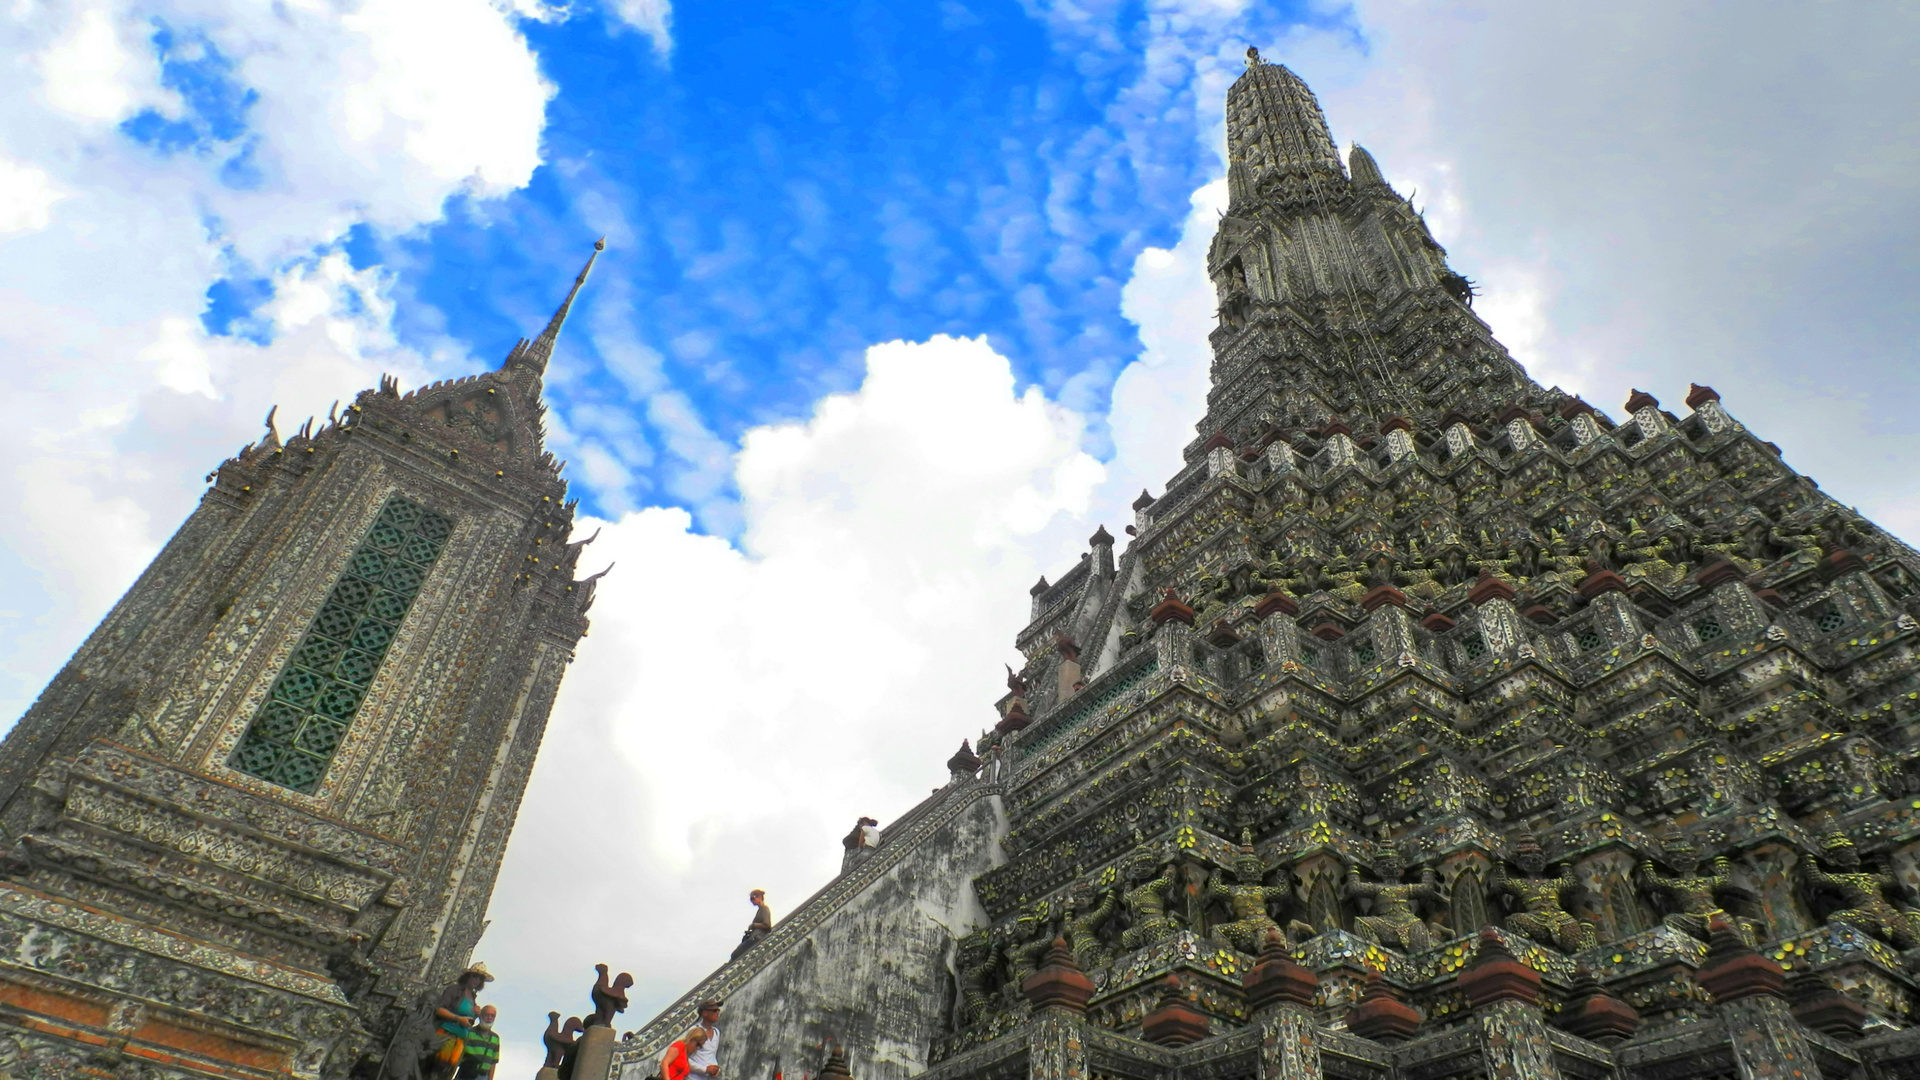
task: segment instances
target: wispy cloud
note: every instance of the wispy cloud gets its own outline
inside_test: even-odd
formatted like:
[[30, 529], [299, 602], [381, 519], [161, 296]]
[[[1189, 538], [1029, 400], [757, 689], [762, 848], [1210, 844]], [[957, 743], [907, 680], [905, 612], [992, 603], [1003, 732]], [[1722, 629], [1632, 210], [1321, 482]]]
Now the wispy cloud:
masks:
[[656, 53], [664, 59], [672, 52], [672, 9], [670, 0], [607, 0], [611, 14], [621, 24], [642, 34], [650, 39]]

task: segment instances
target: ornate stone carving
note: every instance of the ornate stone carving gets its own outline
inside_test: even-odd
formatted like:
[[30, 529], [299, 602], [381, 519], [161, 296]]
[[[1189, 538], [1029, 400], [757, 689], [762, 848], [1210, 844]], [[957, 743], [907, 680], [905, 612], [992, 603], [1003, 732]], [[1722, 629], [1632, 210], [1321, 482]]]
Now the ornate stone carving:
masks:
[[1660, 875], [1651, 859], [1641, 862], [1640, 875], [1647, 886], [1670, 897], [1679, 910], [1665, 916], [1663, 921], [1668, 925], [1706, 941], [1711, 921], [1716, 918], [1725, 918], [1749, 946], [1757, 945], [1765, 927], [1753, 920], [1731, 916], [1721, 908], [1714, 894], [1731, 884], [1732, 864], [1725, 856], [1716, 856], [1710, 864], [1714, 872], [1709, 875], [1697, 875], [1699, 860], [1691, 844], [1683, 839], [1666, 844], [1666, 860], [1678, 873], [1671, 878]]
[[[500, 370], [404, 395], [391, 380], [360, 395], [346, 412], [282, 440], [270, 414], [264, 436], [218, 468], [200, 506], [7, 738], [0, 765], [0, 983], [46, 980], [46, 995], [102, 995], [84, 1011], [109, 1025], [74, 1037], [144, 1039], [130, 1009], [186, 1025], [209, 1047], [252, 1045], [234, 1067], [312, 1076], [354, 1068], [366, 1038], [401, 1026], [401, 1003], [465, 965], [550, 705], [592, 598], [591, 579], [575, 580], [582, 545], [567, 542], [574, 513], [555, 460], [540, 447], [540, 381], [573, 295], [543, 335], [518, 346]], [[381, 568], [363, 615], [381, 624], [384, 662], [359, 623], [339, 627], [354, 649], [331, 657], [303, 650], [307, 667], [353, 660], [357, 667], [325, 667], [334, 692], [357, 694], [357, 711], [329, 698], [333, 745], [299, 744], [325, 771], [286, 787], [228, 767], [231, 752], [387, 500], [397, 495], [446, 517], [453, 527], [421, 578], [398, 583]], [[245, 1055], [283, 1052], [286, 1060], [270, 1067]], [[354, 581], [375, 581], [363, 552]]]
[[1171, 936], [1179, 928], [1174, 920], [1168, 917], [1166, 895], [1175, 882], [1175, 870], [1172, 862], [1158, 867], [1158, 855], [1151, 849], [1143, 847], [1135, 851], [1126, 865], [1126, 878], [1129, 886], [1123, 896], [1132, 923], [1123, 933], [1121, 943], [1124, 948], [1130, 950], [1147, 946]]
[[1598, 942], [1593, 927], [1569, 914], [1564, 907], [1564, 897], [1578, 886], [1570, 871], [1555, 877], [1545, 877], [1545, 858], [1536, 841], [1524, 836], [1514, 844], [1513, 858], [1524, 876], [1511, 877], [1501, 861], [1494, 864], [1492, 884], [1495, 893], [1512, 896], [1522, 910], [1506, 918], [1506, 927], [1540, 942], [1570, 953], [1593, 947]]
[[1375, 856], [1374, 867], [1381, 879], [1379, 884], [1362, 881], [1357, 866], [1350, 868], [1345, 892], [1352, 897], [1372, 899], [1372, 914], [1354, 917], [1355, 934], [1394, 948], [1410, 951], [1425, 950], [1432, 942], [1431, 930], [1415, 909], [1415, 902], [1424, 901], [1437, 906], [1448, 900], [1433, 868], [1423, 868], [1420, 883], [1411, 885], [1403, 884], [1404, 860], [1392, 847], [1382, 847]]
[[1265, 885], [1266, 867], [1253, 848], [1251, 833], [1246, 832], [1231, 865], [1232, 884], [1214, 880], [1207, 885], [1209, 895], [1226, 903], [1233, 919], [1213, 927], [1213, 933], [1243, 953], [1257, 955], [1268, 933], [1280, 929], [1269, 912], [1268, 904], [1290, 898], [1291, 890], [1284, 885], [1274, 886]]
[[[1886, 872], [1862, 869], [1858, 851], [1852, 840], [1842, 833], [1832, 833], [1823, 842], [1823, 859], [1807, 863], [1805, 871], [1808, 883], [1816, 889], [1830, 890], [1840, 898], [1841, 907], [1828, 916], [1830, 921], [1847, 924], [1906, 949], [1920, 945], [1920, 911], [1900, 909], [1888, 902], [1884, 894], [1896, 884], [1895, 878]], [[1821, 861], [1831, 865], [1833, 870], [1822, 868]]]

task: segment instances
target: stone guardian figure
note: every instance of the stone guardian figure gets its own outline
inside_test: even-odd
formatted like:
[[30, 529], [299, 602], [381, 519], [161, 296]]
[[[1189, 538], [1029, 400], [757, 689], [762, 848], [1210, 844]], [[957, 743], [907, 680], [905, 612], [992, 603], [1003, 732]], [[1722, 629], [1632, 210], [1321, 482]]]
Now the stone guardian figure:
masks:
[[1371, 899], [1373, 905], [1372, 914], [1355, 917], [1355, 932], [1359, 937], [1410, 953], [1431, 947], [1433, 940], [1431, 929], [1420, 917], [1415, 908], [1415, 901], [1424, 900], [1434, 904], [1445, 904], [1446, 897], [1433, 868], [1423, 868], [1419, 884], [1403, 884], [1404, 861], [1398, 850], [1384, 845], [1376, 855], [1374, 869], [1381, 879], [1380, 883], [1365, 882], [1361, 877], [1358, 866], [1350, 867], [1344, 892], [1350, 897]]
[[1243, 832], [1243, 842], [1231, 868], [1234, 883], [1230, 885], [1215, 879], [1208, 884], [1208, 896], [1227, 902], [1233, 920], [1213, 927], [1214, 935], [1243, 953], [1258, 955], [1268, 930], [1280, 930], [1268, 911], [1268, 903], [1288, 897], [1290, 890], [1285, 886], [1264, 886], [1265, 865], [1253, 848], [1251, 830]]
[[991, 977], [998, 960], [992, 934], [987, 930], [979, 930], [962, 938], [957, 946], [956, 966], [962, 1002], [963, 1027], [970, 1027], [978, 1023], [992, 1008], [992, 999], [989, 989]]
[[1679, 910], [1664, 916], [1663, 923], [1703, 941], [1709, 940], [1708, 925], [1715, 916], [1723, 917], [1749, 947], [1757, 947], [1764, 936], [1763, 927], [1753, 920], [1730, 915], [1719, 905], [1715, 893], [1731, 884], [1732, 864], [1724, 855], [1714, 857], [1710, 863], [1713, 873], [1706, 875], [1697, 874], [1700, 861], [1691, 843], [1682, 838], [1665, 846], [1666, 862], [1677, 871], [1677, 876], [1670, 878], [1659, 874], [1652, 859], [1640, 863], [1640, 876], [1644, 885], [1652, 891], [1664, 893]]
[[1156, 867], [1157, 855], [1150, 848], [1141, 847], [1132, 854], [1124, 868], [1128, 888], [1123, 895], [1123, 901], [1131, 917], [1131, 925], [1122, 933], [1121, 948], [1131, 951], [1159, 942], [1174, 934], [1179, 927], [1168, 914], [1166, 896], [1176, 879], [1175, 866], [1171, 863]]
[[[1834, 832], [1823, 843], [1824, 855], [1817, 861], [1810, 860], [1806, 865], [1807, 880], [1811, 886], [1839, 894], [1845, 907], [1829, 915], [1829, 921], [1843, 923], [1890, 942], [1903, 951], [1920, 944], [1920, 911], [1898, 909], [1886, 899], [1886, 891], [1895, 886], [1896, 879], [1887, 872], [1863, 869], [1858, 851], [1851, 840], [1842, 833]], [[1834, 871], [1823, 870], [1821, 862], [1834, 866]]]
[[1007, 984], [1017, 993], [1022, 982], [1038, 968], [1039, 959], [1050, 947], [1054, 938], [1054, 918], [1049, 902], [1044, 899], [1036, 902], [1015, 918], [1011, 941], [1006, 948]]
[[1110, 959], [1110, 952], [1099, 937], [1100, 931], [1117, 909], [1117, 890], [1109, 889], [1096, 904], [1085, 894], [1073, 894], [1066, 900], [1063, 912], [1065, 933], [1076, 962], [1084, 972], [1106, 965]]
[[1545, 877], [1545, 856], [1538, 843], [1532, 837], [1522, 837], [1514, 843], [1512, 859], [1524, 876], [1516, 878], [1508, 874], [1504, 862], [1495, 860], [1491, 884], [1494, 894], [1514, 897], [1522, 910], [1505, 918], [1505, 927], [1543, 944], [1571, 954], [1597, 945], [1595, 927], [1567, 913], [1562, 898], [1576, 888], [1577, 882], [1569, 871], [1555, 877]]

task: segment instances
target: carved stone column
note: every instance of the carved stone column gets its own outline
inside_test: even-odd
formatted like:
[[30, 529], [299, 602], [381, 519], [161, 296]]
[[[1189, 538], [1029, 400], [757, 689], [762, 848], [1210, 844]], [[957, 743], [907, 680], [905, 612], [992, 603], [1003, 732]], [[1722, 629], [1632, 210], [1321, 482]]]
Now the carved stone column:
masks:
[[1533, 969], [1519, 962], [1491, 926], [1482, 930], [1478, 954], [1473, 963], [1458, 976], [1458, 984], [1473, 1011], [1473, 1020], [1487, 1080], [1559, 1080], [1560, 1076], [1551, 1046], [1550, 1035], [1539, 1005], [1541, 978]]
[[1189, 669], [1193, 666], [1194, 611], [1169, 588], [1164, 593], [1163, 598], [1148, 614], [1154, 626], [1153, 643], [1157, 651], [1158, 666], [1162, 672]]
[[1056, 938], [1041, 967], [1023, 981], [1021, 989], [1035, 1010], [1028, 1029], [1029, 1080], [1086, 1080], [1088, 1073], [1085, 1012], [1094, 988], [1092, 982], [1078, 967], [1064, 939]]
[[1725, 920], [1715, 918], [1711, 925], [1708, 956], [1695, 974], [1695, 981], [1713, 997], [1716, 1014], [1725, 1025], [1742, 1080], [1799, 1080], [1818, 1075], [1818, 1066], [1799, 1022], [1794, 1018], [1785, 999], [1785, 975], [1779, 964], [1749, 947]]
[[579, 1037], [574, 1053], [574, 1066], [571, 1080], [609, 1080], [617, 1035], [610, 1025], [596, 1025], [586, 1029]]
[[1312, 1009], [1318, 990], [1318, 975], [1293, 961], [1281, 936], [1271, 930], [1257, 963], [1243, 979], [1247, 1005], [1260, 1034], [1257, 1080], [1321, 1080], [1323, 1075], [1317, 1022]]

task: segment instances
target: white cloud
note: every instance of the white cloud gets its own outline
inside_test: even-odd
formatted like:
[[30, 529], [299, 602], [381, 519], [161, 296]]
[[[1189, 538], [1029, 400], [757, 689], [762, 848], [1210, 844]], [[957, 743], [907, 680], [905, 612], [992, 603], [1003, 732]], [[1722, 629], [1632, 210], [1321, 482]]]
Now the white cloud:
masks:
[[[744, 892], [762, 885], [786, 911], [838, 868], [838, 839], [861, 813], [891, 816], [946, 780], [944, 759], [990, 724], [1013, 629], [1024, 621], [1027, 586], [1091, 530], [1084, 517], [1104, 469], [1081, 449], [1085, 420], [1031, 388], [1018, 392], [1008, 362], [980, 339], [939, 338], [871, 347], [861, 388], [820, 400], [807, 422], [754, 429], [733, 461], [744, 526], [739, 544], [693, 533], [684, 510], [646, 509], [605, 525], [586, 562], [615, 562], [592, 612], [593, 628], [564, 686], [490, 913], [493, 928], [477, 953], [502, 977], [493, 993], [512, 1017], [533, 1018], [582, 996], [591, 963], [606, 959], [637, 975], [635, 1022], [722, 959], [750, 915]], [[582, 887], [553, 888], [583, 850], [606, 852]], [[522, 1019], [508, 1031], [523, 1039], [535, 1029]], [[554, 926], [592, 929], [554, 936], [542, 931]]]
[[670, 53], [672, 45], [671, 29], [672, 13], [670, 0], [608, 0], [610, 12], [617, 22], [639, 32], [650, 39], [656, 53], [663, 58]]
[[1110, 481], [1101, 494], [1113, 520], [1131, 521], [1131, 511], [1123, 511], [1144, 487], [1156, 494], [1181, 465], [1180, 450], [1197, 435], [1196, 426], [1205, 414], [1211, 356], [1208, 336], [1216, 324], [1216, 296], [1206, 270], [1207, 251], [1228, 198], [1224, 179], [1209, 184], [1194, 193], [1191, 212], [1174, 249], [1147, 248], [1138, 256], [1122, 297], [1122, 312], [1137, 325], [1143, 348], [1140, 358], [1122, 370], [1114, 385], [1108, 422], [1115, 449]]
[[[141, 104], [163, 101], [169, 96], [158, 85], [159, 67], [152, 50], [145, 47], [140, 22], [129, 13], [102, 6], [69, 8], [74, 17], [41, 49], [31, 55], [41, 78], [42, 100], [54, 109], [78, 119], [97, 122], [117, 122], [133, 114]], [[50, 6], [36, 11], [16, 12], [16, 18], [51, 17], [56, 9]]]
[[[1192, 212], [1175, 247], [1143, 251], [1123, 295], [1123, 312], [1138, 324], [1145, 352], [1116, 382], [1110, 424], [1115, 454], [1103, 467], [1084, 451], [1086, 417], [1015, 384], [1006, 361], [977, 339], [874, 346], [860, 390], [822, 399], [807, 422], [750, 431], [731, 467], [743, 521], [738, 545], [692, 532], [685, 511], [649, 508], [606, 525], [587, 562], [613, 561], [542, 750], [477, 955], [504, 976], [491, 992], [509, 1016], [507, 1070], [536, 1068], [538, 1019], [550, 1008], [578, 1008], [594, 962], [608, 961], [640, 978], [627, 1021], [635, 1027], [721, 962], [750, 915], [744, 892], [765, 886], [782, 914], [838, 870], [838, 839], [861, 813], [891, 819], [945, 779], [942, 763], [959, 741], [990, 725], [1013, 635], [1026, 622], [1028, 585], [1069, 569], [1097, 523], [1118, 534], [1140, 487], [1161, 491], [1204, 409], [1214, 300], [1204, 261], [1226, 188], [1217, 182], [1194, 193]], [[633, 358], [639, 392], [652, 390], [657, 357]], [[574, 870], [579, 851], [606, 852], [586, 882]]]
[[[684, 510], [649, 508], [606, 524], [586, 563], [614, 562], [591, 615], [594, 625], [561, 692], [476, 955], [504, 976], [490, 992], [506, 1014], [507, 1071], [537, 1068], [537, 1021], [550, 1008], [578, 1008], [594, 962], [607, 961], [639, 978], [628, 1020], [634, 1027], [720, 963], [750, 916], [745, 891], [765, 886], [782, 915], [838, 870], [838, 839], [861, 813], [891, 819], [945, 779], [942, 763], [960, 741], [988, 727], [1033, 579], [1069, 570], [1097, 523], [1118, 534], [1140, 487], [1161, 491], [1204, 409], [1214, 300], [1204, 261], [1226, 188], [1218, 182], [1199, 190], [1177, 246], [1143, 251], [1124, 293], [1123, 312], [1138, 324], [1145, 350], [1113, 387], [1113, 458], [1103, 466], [1084, 451], [1086, 417], [1015, 383], [1007, 362], [977, 338], [874, 346], [860, 390], [822, 399], [807, 422], [752, 430], [731, 462], [742, 521], [738, 545], [695, 533]], [[637, 393], [652, 391], [656, 357], [635, 358]], [[606, 852], [586, 881], [574, 869], [579, 851]]]
[[47, 172], [36, 167], [0, 159], [0, 234], [40, 231], [50, 223], [53, 206], [70, 193], [59, 186]]
[[216, 400], [218, 395], [212, 384], [206, 337], [197, 321], [182, 317], [170, 317], [160, 320], [158, 338], [142, 352], [142, 358], [154, 365], [156, 381], [164, 388], [183, 394], [197, 394]]

